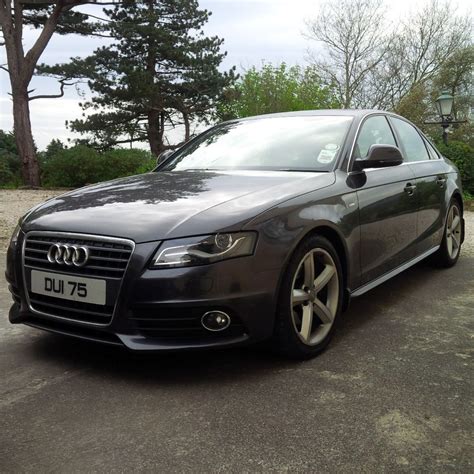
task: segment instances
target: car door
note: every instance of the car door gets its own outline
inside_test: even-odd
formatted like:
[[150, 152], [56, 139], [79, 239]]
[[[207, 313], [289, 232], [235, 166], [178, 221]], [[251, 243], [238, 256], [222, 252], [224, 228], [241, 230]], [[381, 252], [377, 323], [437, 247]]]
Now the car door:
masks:
[[449, 168], [446, 162], [439, 156], [437, 152], [411, 123], [396, 117], [389, 118], [399, 141], [405, 159], [415, 174], [416, 182], [418, 203], [417, 226], [417, 254], [420, 255], [436, 246], [441, 242], [445, 217], [447, 211], [446, 206], [449, 201], [446, 195], [447, 191], [447, 175]]
[[[371, 281], [394, 269], [415, 256], [417, 209], [415, 177], [410, 167], [403, 164], [392, 167], [367, 169], [360, 173], [352, 173], [349, 177], [350, 183], [357, 191], [359, 207], [361, 285]], [[361, 125], [354, 147], [352, 160], [366, 157], [371, 145], [375, 144], [398, 145], [385, 114], [369, 115]]]

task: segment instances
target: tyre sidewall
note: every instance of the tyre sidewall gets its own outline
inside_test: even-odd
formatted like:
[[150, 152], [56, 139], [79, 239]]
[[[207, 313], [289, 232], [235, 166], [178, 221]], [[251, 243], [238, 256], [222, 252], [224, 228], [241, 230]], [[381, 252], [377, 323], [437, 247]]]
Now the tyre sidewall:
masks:
[[[278, 304], [275, 328], [275, 338], [279, 350], [287, 355], [298, 358], [310, 358], [323, 350], [329, 342], [337, 326], [342, 307], [344, 290], [342, 267], [336, 250], [329, 240], [321, 236], [315, 235], [307, 238], [297, 247], [285, 269], [279, 294]], [[294, 277], [303, 257], [309, 252], [316, 248], [321, 248], [328, 252], [332, 258], [336, 266], [339, 283], [339, 289], [338, 304], [334, 322], [330, 330], [326, 336], [319, 344], [312, 346], [306, 345], [299, 337], [294, 326], [291, 308], [291, 295]]]
[[452, 207], [456, 206], [459, 212], [460, 217], [462, 218], [462, 213], [460, 205], [456, 199], [451, 199], [446, 216], [445, 220], [445, 224], [444, 228], [442, 241], [439, 253], [439, 262], [442, 266], [446, 267], [450, 267], [455, 265], [460, 256], [461, 248], [459, 250], [455, 258], [452, 258], [448, 251], [447, 240], [447, 230], [449, 215]]

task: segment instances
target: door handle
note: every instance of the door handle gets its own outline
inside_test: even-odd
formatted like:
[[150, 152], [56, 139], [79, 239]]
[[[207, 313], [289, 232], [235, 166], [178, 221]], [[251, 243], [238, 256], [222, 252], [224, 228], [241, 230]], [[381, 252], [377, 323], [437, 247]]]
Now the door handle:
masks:
[[439, 176], [436, 181], [437, 183], [440, 187], [444, 187], [445, 181], [446, 183], [446, 178], [445, 178], [441, 176]]
[[416, 188], [416, 185], [409, 183], [408, 182], [404, 189], [405, 192], [410, 196], [412, 196], [413, 195]]

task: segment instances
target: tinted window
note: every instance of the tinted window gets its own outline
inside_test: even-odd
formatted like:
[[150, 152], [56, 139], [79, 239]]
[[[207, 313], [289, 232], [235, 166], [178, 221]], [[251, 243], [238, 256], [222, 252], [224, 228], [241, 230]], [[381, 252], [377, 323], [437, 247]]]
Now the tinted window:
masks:
[[385, 117], [380, 115], [368, 117], [363, 124], [358, 137], [354, 153], [355, 158], [365, 158], [367, 155], [371, 145], [375, 144], [396, 145], [395, 140], [389, 125]]
[[211, 129], [186, 146], [160, 170], [184, 170], [197, 169], [214, 170], [237, 169], [271, 169], [328, 171], [332, 170], [344, 142], [346, 134], [352, 121], [351, 116], [293, 116], [255, 119], [226, 123]]
[[416, 129], [408, 123], [402, 120], [395, 118], [391, 118], [394, 127], [399, 137], [405, 153], [405, 160], [410, 162], [428, 160], [429, 156], [423, 140]]
[[438, 154], [432, 145], [427, 141], [425, 141], [429, 153], [430, 159], [439, 159], [439, 155]]

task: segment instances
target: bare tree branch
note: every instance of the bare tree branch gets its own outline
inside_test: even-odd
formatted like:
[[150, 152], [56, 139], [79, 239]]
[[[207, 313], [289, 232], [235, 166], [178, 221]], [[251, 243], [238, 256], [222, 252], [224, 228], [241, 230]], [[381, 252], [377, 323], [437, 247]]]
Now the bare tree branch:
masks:
[[[67, 86], [71, 86], [79, 83], [82, 81], [77, 81], [69, 83], [65, 81], [68, 79], [61, 79], [59, 80], [60, 86], [60, 92], [57, 94], [46, 94], [29, 97], [29, 101], [40, 99], [59, 98], [64, 96], [64, 88]], [[29, 93], [34, 91], [33, 89], [32, 91], [28, 91]]]
[[378, 66], [382, 57], [386, 54], [388, 41], [384, 24], [384, 8], [381, 0], [345, 0], [333, 1], [327, 0], [322, 4], [318, 17], [314, 20], [307, 22], [307, 30], [306, 37], [318, 42], [323, 46], [324, 52], [319, 54], [314, 51], [311, 55], [313, 64], [326, 82], [335, 85], [339, 93], [339, 100], [345, 108], [360, 106], [367, 74]]

